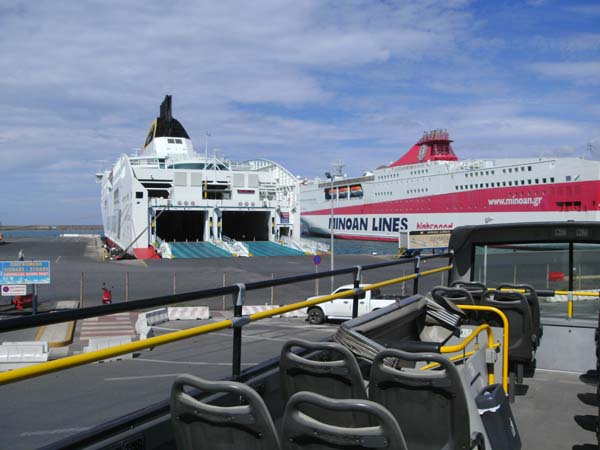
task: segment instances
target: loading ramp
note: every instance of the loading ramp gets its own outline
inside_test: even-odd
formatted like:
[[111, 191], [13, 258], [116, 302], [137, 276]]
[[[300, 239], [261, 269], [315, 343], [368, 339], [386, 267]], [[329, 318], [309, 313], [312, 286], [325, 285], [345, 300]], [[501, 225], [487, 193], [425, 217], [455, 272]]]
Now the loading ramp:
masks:
[[242, 243], [248, 247], [250, 253], [254, 256], [302, 256], [306, 254], [295, 249], [269, 241], [246, 241]]
[[173, 258], [185, 259], [202, 258], [231, 257], [232, 255], [226, 251], [216, 246], [209, 242], [170, 242], [169, 244]]

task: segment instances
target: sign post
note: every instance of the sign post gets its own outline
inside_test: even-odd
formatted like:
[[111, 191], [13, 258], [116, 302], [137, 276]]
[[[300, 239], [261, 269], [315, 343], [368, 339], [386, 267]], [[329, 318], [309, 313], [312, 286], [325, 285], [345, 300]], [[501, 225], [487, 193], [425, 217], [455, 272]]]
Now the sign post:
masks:
[[0, 283], [3, 287], [3, 292], [5, 287], [15, 285], [25, 285], [29, 284], [33, 285], [32, 298], [32, 313], [34, 316], [37, 312], [37, 284], [50, 284], [50, 261], [0, 261]]
[[[318, 267], [321, 262], [321, 256], [317, 254], [313, 256], [313, 262], [315, 266], [315, 273], [318, 273]], [[315, 295], [318, 296], [319, 294], [319, 278], [315, 279]]]

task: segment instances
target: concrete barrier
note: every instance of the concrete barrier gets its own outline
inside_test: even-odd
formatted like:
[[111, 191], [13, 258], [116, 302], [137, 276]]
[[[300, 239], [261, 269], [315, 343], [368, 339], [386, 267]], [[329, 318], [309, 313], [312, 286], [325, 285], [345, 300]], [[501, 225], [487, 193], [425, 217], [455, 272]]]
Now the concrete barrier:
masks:
[[168, 320], [205, 320], [210, 318], [209, 307], [204, 306], [202, 307], [168, 307]]
[[146, 320], [149, 326], [155, 325], [169, 321], [168, 310], [165, 306], [165, 308], [161, 308], [154, 310], [145, 312]]
[[285, 313], [279, 316], [279, 317], [290, 318], [303, 318], [307, 317], [307, 308], [301, 308], [301, 309]]
[[[280, 305], [270, 305], [244, 305], [242, 308], [242, 315], [248, 315], [269, 310], [280, 307]], [[272, 317], [284, 317], [288, 318], [293, 317], [307, 317], [306, 308], [302, 308], [302, 309], [274, 316]]]
[[140, 340], [150, 337], [154, 336], [154, 332], [152, 330], [151, 326], [148, 325], [146, 317], [146, 313], [140, 313], [135, 324], [135, 328]]
[[[120, 345], [132, 342], [131, 336], [113, 336], [107, 337], [90, 338], [87, 346], [83, 348], [83, 352], [90, 352]], [[120, 355], [116, 357], [103, 360], [97, 362], [107, 362], [126, 359], [133, 359], [133, 353], [127, 353], [129, 354]]]
[[[550, 297], [546, 297], [544, 298], [546, 302], [551, 303], [558, 303], [567, 302], [568, 300], [568, 296], [566, 295], [557, 295]], [[591, 296], [573, 296], [573, 301], [584, 301], [593, 300], [597, 301], [599, 297]]]
[[49, 356], [48, 345], [47, 341], [22, 341], [20, 342], [3, 342], [0, 346], [0, 370], [4, 371], [18, 368], [37, 363], [48, 361]]

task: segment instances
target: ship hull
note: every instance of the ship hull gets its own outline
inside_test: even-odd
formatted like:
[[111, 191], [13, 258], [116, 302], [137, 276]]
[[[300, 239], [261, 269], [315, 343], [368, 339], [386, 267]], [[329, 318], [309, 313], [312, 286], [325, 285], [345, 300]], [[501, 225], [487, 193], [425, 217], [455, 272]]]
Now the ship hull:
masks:
[[[401, 232], [451, 230], [457, 226], [502, 223], [564, 221], [600, 221], [600, 162], [565, 157], [564, 159], [510, 160], [479, 161], [474, 163], [443, 162], [384, 168], [367, 177], [306, 183], [300, 187], [301, 219], [304, 230], [310, 234], [329, 235], [332, 231], [337, 238], [397, 241]], [[354, 188], [361, 191], [359, 199], [345, 193]]]

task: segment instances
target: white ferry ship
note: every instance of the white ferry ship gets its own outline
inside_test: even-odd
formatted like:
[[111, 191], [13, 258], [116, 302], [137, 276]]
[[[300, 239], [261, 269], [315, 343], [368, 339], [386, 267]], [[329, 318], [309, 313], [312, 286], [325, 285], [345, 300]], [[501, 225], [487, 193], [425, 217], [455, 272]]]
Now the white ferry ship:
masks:
[[254, 254], [290, 254], [298, 251], [299, 221], [297, 202], [298, 181], [289, 171], [275, 162], [260, 159], [236, 163], [212, 156], [197, 154], [185, 129], [172, 115], [171, 96], [166, 96], [160, 107], [160, 116], [153, 121], [139, 156], [122, 155], [111, 169], [96, 175], [102, 185], [101, 204], [104, 232], [109, 245], [138, 258], [157, 258], [159, 254], [166, 257], [249, 256]]
[[428, 132], [401, 158], [362, 177], [352, 178], [331, 175], [327, 178], [304, 182], [300, 187], [301, 220], [305, 230], [312, 234], [329, 235], [332, 231], [337, 238], [398, 241], [400, 233], [433, 234], [463, 225], [570, 220], [583, 221], [600, 221], [600, 162], [578, 158], [560, 158], [552, 157], [459, 161], [452, 148], [448, 133], [444, 129]]

